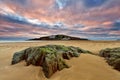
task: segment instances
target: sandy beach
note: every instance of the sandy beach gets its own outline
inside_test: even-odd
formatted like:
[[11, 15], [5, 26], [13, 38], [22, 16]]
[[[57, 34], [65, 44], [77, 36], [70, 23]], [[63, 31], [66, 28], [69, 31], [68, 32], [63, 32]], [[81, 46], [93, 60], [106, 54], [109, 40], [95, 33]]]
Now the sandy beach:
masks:
[[0, 80], [120, 80], [120, 72], [119, 72], [115, 70], [110, 66], [108, 65], [104, 59], [104, 58], [98, 56], [87, 54], [81, 54], [80, 57], [76, 58], [72, 58], [71, 60], [66, 60], [66, 61], [71, 67], [67, 69], [64, 69], [61, 71], [56, 72], [50, 79], [45, 78], [44, 74], [43, 73], [42, 68], [38, 66], [37, 67], [32, 65], [28, 66], [25, 66], [25, 62], [24, 61], [19, 63], [15, 65], [11, 65], [11, 62], [13, 54], [18, 51], [28, 48], [28, 47], [39, 46], [51, 44], [70, 46], [76, 46], [86, 50], [88, 50], [94, 53], [94, 54], [98, 54], [101, 49], [108, 48], [120, 47], [120, 41], [38, 41], [40, 42], [36, 41], [38, 42], [14, 42], [0, 43]]

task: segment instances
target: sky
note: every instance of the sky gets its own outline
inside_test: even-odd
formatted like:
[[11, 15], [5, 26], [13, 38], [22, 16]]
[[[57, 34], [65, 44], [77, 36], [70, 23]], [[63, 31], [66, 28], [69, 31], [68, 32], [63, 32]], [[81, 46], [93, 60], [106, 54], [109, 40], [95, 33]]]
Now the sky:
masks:
[[51, 35], [62, 34], [79, 37], [81, 38], [85, 38], [93, 40], [113, 40], [120, 39], [120, 0], [0, 0], [0, 40], [23, 40], [45, 36]]

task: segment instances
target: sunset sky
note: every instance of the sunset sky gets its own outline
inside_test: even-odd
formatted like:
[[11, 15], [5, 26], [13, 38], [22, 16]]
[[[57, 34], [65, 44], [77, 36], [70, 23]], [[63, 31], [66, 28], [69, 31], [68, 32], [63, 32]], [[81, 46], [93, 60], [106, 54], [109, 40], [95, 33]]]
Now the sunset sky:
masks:
[[68, 35], [95, 40], [111, 40], [120, 39], [120, 0], [0, 0], [0, 40], [24, 40], [48, 35], [63, 34]]

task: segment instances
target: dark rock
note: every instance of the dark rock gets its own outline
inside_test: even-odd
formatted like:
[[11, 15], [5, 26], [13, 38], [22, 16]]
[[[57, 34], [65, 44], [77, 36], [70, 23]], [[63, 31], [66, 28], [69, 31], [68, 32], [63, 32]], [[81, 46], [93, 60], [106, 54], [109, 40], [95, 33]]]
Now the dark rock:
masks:
[[25, 59], [25, 56], [24, 51], [19, 51], [21, 52], [16, 52], [14, 55], [12, 61], [13, 59], [12, 64], [15, 64]]
[[120, 47], [118, 48], [108, 48], [100, 51], [100, 56], [104, 57], [107, 61], [108, 64], [112, 66], [114, 67], [112, 68], [119, 70], [120, 72]]
[[119, 58], [114, 61], [115, 65], [114, 63], [114, 68], [120, 71], [120, 58]]
[[31, 47], [19, 52], [17, 52], [13, 55], [12, 64], [15, 64], [21, 62], [19, 61], [25, 60], [26, 62], [26, 64], [27, 66], [31, 64], [37, 66], [42, 66], [45, 76], [48, 78], [54, 74], [52, 73], [55, 73], [58, 69], [59, 71], [65, 68], [69, 68], [69, 67], [66, 63], [64, 59], [71, 59], [73, 57], [79, 57], [80, 53], [89, 53], [89, 51], [84, 50], [77, 47], [71, 47], [73, 46], [66, 47], [62, 45], [47, 45], [47, 46]]

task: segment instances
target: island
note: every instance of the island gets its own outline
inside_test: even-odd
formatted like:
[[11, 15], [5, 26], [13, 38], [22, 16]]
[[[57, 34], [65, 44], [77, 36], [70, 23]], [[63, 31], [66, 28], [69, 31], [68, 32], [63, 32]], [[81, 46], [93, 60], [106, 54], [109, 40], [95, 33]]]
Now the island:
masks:
[[34, 40], [89, 40], [85, 38], [74, 37], [66, 35], [58, 34], [59, 35], [54, 35], [46, 36], [38, 38], [30, 39], [27, 41]]

